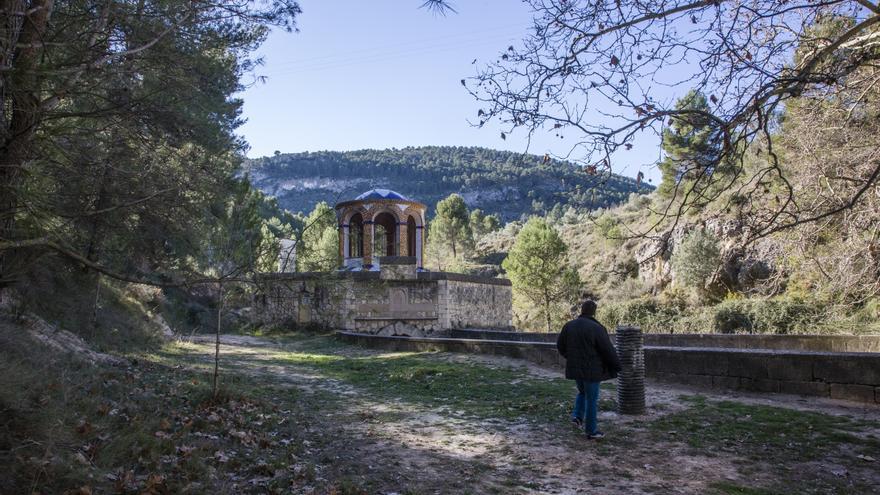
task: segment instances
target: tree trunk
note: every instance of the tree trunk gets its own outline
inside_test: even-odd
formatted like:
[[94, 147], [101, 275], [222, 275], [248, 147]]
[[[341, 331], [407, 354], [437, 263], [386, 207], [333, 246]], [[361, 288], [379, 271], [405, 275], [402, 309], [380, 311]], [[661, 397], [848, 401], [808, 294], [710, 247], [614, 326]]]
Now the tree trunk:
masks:
[[217, 322], [215, 338], [215, 348], [213, 382], [213, 397], [217, 398], [218, 392], [219, 360], [221, 324], [221, 320], [223, 301], [223, 285], [221, 281], [218, 286]]
[[[101, 215], [94, 214], [89, 220], [88, 228], [89, 234], [85, 256], [91, 261], [98, 261], [99, 250], [103, 232]], [[105, 162], [102, 168], [99, 181], [97, 193], [97, 197], [93, 203], [92, 208], [93, 212], [101, 211], [111, 205], [110, 204], [108, 185], [111, 179], [109, 176], [110, 172], [110, 166]]]
[[[44, 36], [53, 5], [53, 0], [33, 0], [32, 2], [22, 1], [3, 1], [2, 6], [6, 17], [3, 42], [11, 50], [14, 46], [13, 56], [6, 52], [1, 55], [4, 66], [13, 69], [0, 76], [0, 83], [4, 90], [0, 104], [11, 110], [10, 118], [2, 130], [2, 143], [0, 147], [0, 215], [0, 241], [12, 241], [18, 238], [15, 232], [15, 216], [23, 202], [20, 194], [24, 175], [23, 171], [32, 152], [34, 134], [40, 121], [40, 87], [36, 73]], [[11, 257], [9, 252], [0, 251], [0, 281], [12, 279]], [[24, 17], [19, 24], [13, 21], [18, 14]]]
[[95, 338], [97, 333], [98, 323], [98, 312], [100, 299], [101, 279], [101, 273], [97, 272], [95, 275], [95, 295], [93, 304], [93, 308], [90, 325], [92, 334], [93, 341]]
[[550, 310], [551, 305], [551, 301], [549, 297], [545, 296], [544, 306], [546, 318], [547, 326], [547, 332], [552, 334], [552, 320]]

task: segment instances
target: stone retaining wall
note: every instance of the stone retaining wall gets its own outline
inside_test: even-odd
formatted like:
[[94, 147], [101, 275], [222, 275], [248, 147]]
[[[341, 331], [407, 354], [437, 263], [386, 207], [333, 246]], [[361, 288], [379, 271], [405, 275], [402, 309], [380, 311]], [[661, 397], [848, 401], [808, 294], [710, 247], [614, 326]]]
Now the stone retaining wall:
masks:
[[465, 328], [469, 326], [487, 328], [512, 328], [512, 293], [510, 284], [487, 284], [480, 280], [464, 280], [452, 278], [445, 280], [438, 281], [441, 297], [445, 299], [446, 305], [441, 307], [445, 312], [444, 328]]
[[511, 328], [511, 285], [509, 280], [441, 272], [416, 272], [413, 265], [394, 265], [395, 257], [383, 271], [369, 272], [292, 273], [263, 274], [259, 280], [259, 291], [255, 303], [256, 312], [264, 323], [278, 323], [317, 324], [325, 327], [373, 334], [423, 336], [455, 328]]
[[[843, 353], [779, 350], [764, 350], [646, 346], [645, 351], [646, 374], [651, 380], [705, 387], [826, 397], [876, 404], [880, 404], [880, 353]], [[491, 354], [523, 359], [551, 368], [562, 369], [565, 361], [558, 355], [554, 343], [478, 339], [386, 337], [345, 332], [339, 332], [338, 337], [345, 341], [368, 347], [399, 351], [438, 351]]]
[[[644, 335], [646, 345], [668, 347], [696, 347], [755, 349], [793, 350], [827, 352], [880, 352], [880, 336], [826, 335], [786, 335], [742, 334], [653, 334], [649, 333]], [[452, 330], [448, 335], [454, 338], [462, 338], [541, 342], [555, 342], [557, 334], [497, 331], [485, 330]]]

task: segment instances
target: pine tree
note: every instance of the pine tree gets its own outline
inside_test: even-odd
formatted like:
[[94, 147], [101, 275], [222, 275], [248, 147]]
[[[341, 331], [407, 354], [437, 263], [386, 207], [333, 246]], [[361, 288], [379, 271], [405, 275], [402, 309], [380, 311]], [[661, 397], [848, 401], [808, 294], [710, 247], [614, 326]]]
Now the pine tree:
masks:
[[577, 270], [568, 266], [567, 259], [568, 248], [556, 230], [541, 218], [532, 217], [525, 225], [519, 233], [514, 244], [502, 266], [510, 278], [515, 295], [523, 297], [538, 308], [546, 323], [548, 333], [553, 331], [554, 323], [558, 324], [567, 318], [566, 309], [570, 307], [579, 290], [581, 283]]
[[662, 176], [661, 183], [658, 188], [658, 194], [665, 198], [681, 197], [691, 192], [704, 189], [705, 185], [712, 182], [712, 176], [718, 171], [721, 148], [720, 134], [709, 116], [711, 112], [705, 94], [692, 90], [679, 100], [676, 105], [676, 110], [693, 112], [673, 117], [671, 126], [663, 130], [662, 139], [662, 148], [666, 156], [659, 166]]
[[474, 243], [468, 210], [463, 198], [457, 194], [452, 194], [445, 199], [437, 202], [436, 215], [429, 225], [431, 242], [439, 246], [452, 249], [452, 257], [456, 259], [462, 254], [473, 249]]
[[499, 229], [501, 224], [501, 220], [497, 214], [486, 215], [481, 209], [474, 209], [470, 214], [470, 222], [471, 229], [475, 238], [479, 238], [489, 233]]
[[325, 202], [319, 202], [305, 220], [297, 248], [298, 249], [297, 264], [299, 271], [327, 271], [332, 270], [338, 266], [338, 231], [335, 211]]

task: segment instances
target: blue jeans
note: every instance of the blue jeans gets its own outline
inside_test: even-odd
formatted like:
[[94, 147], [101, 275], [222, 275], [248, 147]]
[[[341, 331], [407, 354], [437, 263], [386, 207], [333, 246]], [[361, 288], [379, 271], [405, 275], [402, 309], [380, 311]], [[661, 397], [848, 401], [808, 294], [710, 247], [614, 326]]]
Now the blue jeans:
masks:
[[572, 412], [572, 418], [580, 418], [584, 423], [584, 427], [587, 434], [595, 434], [598, 430], [597, 417], [600, 382], [591, 382], [577, 378], [576, 382], [578, 393], [576, 397], [574, 409]]

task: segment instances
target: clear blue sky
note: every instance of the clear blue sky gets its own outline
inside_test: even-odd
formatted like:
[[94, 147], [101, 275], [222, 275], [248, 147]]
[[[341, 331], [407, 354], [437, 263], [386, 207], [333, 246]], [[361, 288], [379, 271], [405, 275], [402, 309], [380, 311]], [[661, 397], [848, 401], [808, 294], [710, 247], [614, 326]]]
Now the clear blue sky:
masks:
[[[521, 131], [501, 140], [499, 127], [492, 125], [479, 129], [470, 126], [467, 119], [474, 120], [479, 106], [460, 84], [460, 79], [474, 75], [480, 64], [494, 59], [510, 45], [525, 37], [532, 20], [527, 6], [514, 0], [452, 0], [457, 13], [440, 16], [419, 7], [423, 0], [331, 1], [301, 0], [302, 14], [298, 19], [299, 33], [273, 32], [258, 53], [266, 63], [256, 71], [267, 80], [253, 84], [242, 94], [246, 123], [238, 131], [251, 144], [250, 157], [269, 155], [275, 151], [290, 152], [437, 145], [479, 146], [522, 152], [527, 150], [526, 135]], [[633, 177], [640, 169], [657, 184], [659, 173], [641, 165], [656, 159], [659, 151], [656, 143], [643, 139], [632, 151], [616, 156], [615, 171]], [[535, 154], [567, 152], [567, 148], [550, 132], [534, 137], [528, 150]]]

